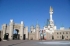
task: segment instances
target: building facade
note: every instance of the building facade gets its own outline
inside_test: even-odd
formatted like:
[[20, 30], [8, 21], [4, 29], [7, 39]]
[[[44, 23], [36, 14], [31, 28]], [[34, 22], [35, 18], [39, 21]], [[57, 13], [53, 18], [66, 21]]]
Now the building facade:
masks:
[[[54, 21], [52, 15], [53, 17], [53, 9], [50, 5], [50, 12], [49, 10], [50, 15], [50, 19], [48, 21], [47, 25], [45, 25], [43, 29], [41, 29], [38, 23], [37, 23], [35, 27], [32, 25], [30, 28], [30, 32], [28, 32], [28, 27], [24, 25], [23, 21], [22, 20], [20, 24], [16, 24], [13, 20], [10, 20], [10, 22], [7, 26], [7, 24], [3, 24], [2, 26], [2, 30], [0, 32], [0, 36], [2, 40], [9, 40], [7, 39], [11, 40], [15, 39], [24, 40], [28, 39], [29, 40], [70, 40], [70, 29], [65, 29], [62, 25], [62, 27], [59, 28], [61, 29], [57, 29], [57, 26], [55, 26]], [[18, 31], [17, 32], [17, 34], [13, 34], [14, 30]]]
[[[57, 29], [57, 28], [54, 23], [53, 16], [52, 18], [53, 14], [52, 16], [53, 12], [53, 9], [50, 5], [50, 12], [49, 10], [50, 16], [50, 18], [47, 22], [47, 26], [46, 24], [42, 30], [40, 28], [39, 32], [40, 31], [38, 36], [40, 36], [38, 40], [40, 39], [45, 40], [70, 40], [70, 29], [65, 29], [62, 25], [62, 27], [59, 28], [61, 29]], [[31, 31], [32, 33], [29, 34], [32, 39], [32, 36], [34, 40], [36, 38], [35, 35], [35, 31], [34, 26], [32, 26]]]

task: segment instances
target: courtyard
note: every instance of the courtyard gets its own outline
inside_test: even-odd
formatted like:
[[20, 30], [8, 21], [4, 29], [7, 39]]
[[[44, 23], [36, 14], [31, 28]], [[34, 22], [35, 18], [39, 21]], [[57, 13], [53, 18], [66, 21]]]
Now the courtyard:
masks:
[[43, 41], [39, 40], [41, 41], [28, 40], [13, 40], [9, 41], [2, 41], [0, 42], [0, 46], [70, 46], [70, 41], [49, 41], [41, 40]]

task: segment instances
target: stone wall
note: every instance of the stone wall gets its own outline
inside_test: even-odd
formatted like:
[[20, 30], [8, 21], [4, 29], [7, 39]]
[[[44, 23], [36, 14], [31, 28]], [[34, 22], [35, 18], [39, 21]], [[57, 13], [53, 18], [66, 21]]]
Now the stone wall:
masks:
[[52, 34], [47, 33], [46, 37], [48, 41], [49, 39], [52, 40], [52, 36], [53, 36], [53, 40], [70, 40], [70, 30], [57, 30]]

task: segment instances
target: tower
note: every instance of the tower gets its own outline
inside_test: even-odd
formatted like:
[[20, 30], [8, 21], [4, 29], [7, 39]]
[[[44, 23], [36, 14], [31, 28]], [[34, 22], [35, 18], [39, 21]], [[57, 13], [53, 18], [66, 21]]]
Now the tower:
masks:
[[34, 27], [33, 24], [30, 28], [31, 33], [32, 33], [36, 32], [34, 31]]
[[23, 40], [24, 29], [24, 25], [23, 21], [21, 21], [20, 30], [20, 40]]
[[2, 28], [3, 32], [2, 36], [3, 34], [2, 38], [3, 40], [6, 33], [7, 29], [6, 31], [7, 27], [6, 29], [7, 24], [3, 24]]
[[50, 15], [50, 21], [49, 19], [50, 23], [50, 26], [54, 27], [52, 26], [54, 26], [54, 22], [52, 18], [53, 10], [53, 9], [50, 5], [50, 13], [49, 11]]
[[36, 36], [36, 40], [39, 40], [40, 38], [40, 34], [39, 30], [40, 32], [40, 27], [37, 21], [36, 27], [36, 31], [35, 32]]
[[9, 40], [12, 40], [13, 38], [13, 34], [14, 22], [12, 18], [10, 21], [9, 27], [10, 25], [9, 29], [10, 27], [9, 32]]
[[53, 9], [50, 5], [50, 12], [49, 10], [50, 16], [50, 20], [49, 18], [47, 27], [44, 27], [44, 30], [47, 30], [45, 31], [51, 34], [55, 32], [53, 31], [56, 30], [56, 25], [55, 27], [54, 22], [52, 17], [53, 11]]

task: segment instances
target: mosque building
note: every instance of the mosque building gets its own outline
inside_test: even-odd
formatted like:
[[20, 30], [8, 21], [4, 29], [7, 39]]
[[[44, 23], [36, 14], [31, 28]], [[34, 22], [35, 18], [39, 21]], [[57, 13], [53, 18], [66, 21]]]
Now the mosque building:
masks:
[[[44, 28], [42, 30], [40, 29], [41, 30], [41, 33], [39, 33], [39, 38], [38, 39], [43, 39], [43, 40], [70, 40], [70, 29], [65, 29], [64, 26], [60, 27], [60, 29], [57, 29], [57, 26], [54, 24], [54, 20], [53, 21], [52, 14], [53, 14], [53, 8], [50, 6], [50, 12], [49, 13], [50, 13], [50, 19], [48, 20], [48, 25], [44, 26]], [[31, 26], [31, 33], [29, 33], [29, 36], [30, 36], [29, 39], [31, 38], [31, 39], [35, 39], [36, 37], [35, 37], [35, 29], [34, 26]], [[40, 28], [39, 26], [38, 26]], [[39, 31], [38, 32], [39, 32]], [[36, 34], [37, 35], [37, 34]]]

